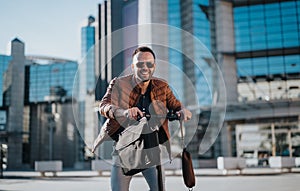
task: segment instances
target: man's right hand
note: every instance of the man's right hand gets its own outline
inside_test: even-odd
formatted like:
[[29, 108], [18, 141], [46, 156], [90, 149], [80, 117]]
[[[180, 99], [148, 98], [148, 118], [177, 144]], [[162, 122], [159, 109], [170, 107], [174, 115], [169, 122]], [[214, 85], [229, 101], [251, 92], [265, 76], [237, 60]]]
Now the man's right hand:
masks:
[[142, 111], [140, 111], [137, 107], [133, 107], [131, 108], [130, 108], [126, 110], [122, 109], [118, 109], [116, 110], [114, 115], [116, 116], [114, 117], [124, 117], [128, 118], [132, 120], [137, 120], [139, 116], [142, 117], [144, 116], [142, 115], [144, 115]]
[[140, 117], [138, 116], [143, 117], [143, 115], [144, 115], [142, 111], [138, 110], [140, 109], [136, 107], [131, 107], [133, 108], [130, 108], [124, 111], [124, 116], [128, 118], [134, 120], [132, 119], [136, 120], [138, 119], [136, 118]]

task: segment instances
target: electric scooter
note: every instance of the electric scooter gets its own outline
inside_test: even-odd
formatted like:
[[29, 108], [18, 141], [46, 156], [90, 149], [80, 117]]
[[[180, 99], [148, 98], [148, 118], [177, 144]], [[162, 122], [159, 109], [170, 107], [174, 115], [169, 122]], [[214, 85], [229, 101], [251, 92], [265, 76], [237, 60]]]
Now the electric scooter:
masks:
[[[149, 120], [152, 116], [152, 118], [161, 119], [166, 119], [170, 121], [179, 120], [181, 120], [179, 116], [171, 111], [165, 116], [166, 115], [152, 115], [144, 114], [144, 118], [145, 117]], [[158, 189], [159, 191], [163, 191], [163, 182], [162, 173], [161, 160], [160, 163], [156, 165], [157, 174], [158, 184]], [[159, 141], [158, 134], [158, 128], [156, 131], [156, 140]], [[182, 121], [180, 121], [180, 125], [181, 133], [183, 133], [182, 130]], [[155, 143], [158, 145], [159, 145], [159, 142]]]

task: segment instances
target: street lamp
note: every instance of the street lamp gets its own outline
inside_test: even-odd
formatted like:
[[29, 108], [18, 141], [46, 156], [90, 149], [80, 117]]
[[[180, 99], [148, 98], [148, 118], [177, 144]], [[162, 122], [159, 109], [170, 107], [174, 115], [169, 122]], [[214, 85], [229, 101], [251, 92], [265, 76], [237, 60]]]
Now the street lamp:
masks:
[[51, 113], [49, 117], [48, 116], [49, 128], [49, 160], [52, 160], [53, 158], [53, 137], [56, 127], [56, 122], [59, 120], [60, 116], [57, 112], [57, 107], [56, 102], [52, 102], [54, 103], [51, 103]]
[[60, 116], [57, 110], [57, 104], [58, 102], [62, 102], [63, 99], [66, 94], [66, 90], [64, 89], [60, 86], [55, 86], [50, 88], [50, 97], [49, 102], [50, 100], [49, 107], [51, 108], [51, 112], [49, 116], [48, 115], [48, 119], [49, 127], [48, 125], [49, 133], [49, 160], [52, 160], [53, 158], [53, 142], [54, 134], [56, 127], [56, 125], [60, 118]]

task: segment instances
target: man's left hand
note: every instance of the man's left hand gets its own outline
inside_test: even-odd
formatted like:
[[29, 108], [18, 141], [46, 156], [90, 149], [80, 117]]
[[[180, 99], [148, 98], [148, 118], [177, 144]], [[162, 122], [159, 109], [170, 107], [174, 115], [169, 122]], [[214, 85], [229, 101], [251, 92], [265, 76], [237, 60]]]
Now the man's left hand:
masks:
[[192, 114], [189, 110], [184, 108], [184, 109], [181, 110], [177, 112], [176, 113], [180, 119], [182, 119], [184, 121], [190, 120], [192, 118]]

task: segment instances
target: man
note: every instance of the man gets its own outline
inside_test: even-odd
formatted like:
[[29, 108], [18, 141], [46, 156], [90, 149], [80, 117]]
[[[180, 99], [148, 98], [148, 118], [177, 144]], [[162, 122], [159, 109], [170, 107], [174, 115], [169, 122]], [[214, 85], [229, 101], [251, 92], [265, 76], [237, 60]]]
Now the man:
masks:
[[[159, 116], [166, 116], [166, 113], [171, 110], [184, 120], [189, 120], [192, 116], [191, 112], [183, 107], [181, 103], [175, 97], [167, 83], [161, 79], [152, 77], [156, 67], [155, 56], [154, 52], [148, 47], [143, 46], [136, 49], [133, 54], [131, 67], [133, 74], [126, 76], [113, 79], [110, 83], [104, 96], [99, 104], [99, 113], [109, 119], [101, 130], [102, 137], [95, 140], [93, 151], [105, 139], [103, 133], [105, 133], [117, 142], [119, 134], [123, 131], [126, 126], [128, 119], [132, 120], [136, 120], [146, 114], [151, 114]], [[114, 165], [113, 163], [111, 174], [111, 186], [113, 191], [128, 191], [132, 176], [125, 176], [119, 163], [118, 155], [114, 151], [113, 156]], [[160, 144], [164, 144], [168, 147], [167, 149], [170, 153], [170, 145], [168, 142], [170, 135], [168, 128], [168, 120], [164, 119], [159, 119], [159, 125], [158, 135]], [[157, 172], [155, 167], [151, 167], [142, 171], [151, 191], [158, 191], [158, 185]]]

